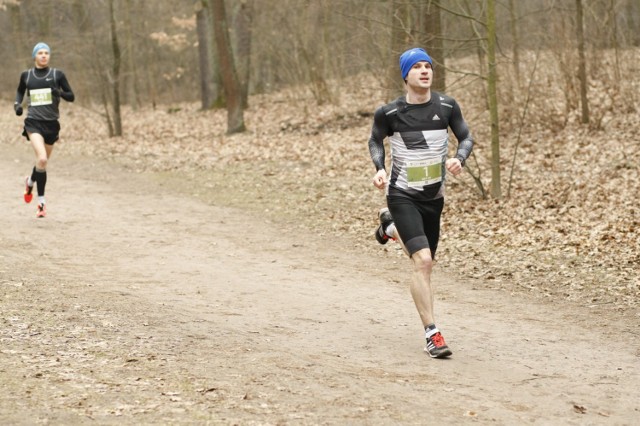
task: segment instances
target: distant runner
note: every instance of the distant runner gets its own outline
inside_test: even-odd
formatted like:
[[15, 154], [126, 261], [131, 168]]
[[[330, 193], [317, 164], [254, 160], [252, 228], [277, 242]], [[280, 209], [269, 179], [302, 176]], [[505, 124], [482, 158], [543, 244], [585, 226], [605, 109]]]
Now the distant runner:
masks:
[[31, 203], [33, 196], [32, 192], [34, 184], [37, 184], [38, 202], [36, 217], [43, 219], [46, 215], [45, 188], [47, 180], [46, 166], [53, 150], [53, 146], [59, 138], [60, 125], [58, 120], [60, 98], [72, 103], [75, 97], [64, 73], [60, 70], [49, 68], [50, 55], [51, 51], [47, 44], [40, 42], [34, 46], [32, 54], [35, 66], [21, 74], [14, 105], [14, 109], [17, 116], [21, 116], [23, 112], [22, 105], [26, 92], [27, 96], [28, 112], [24, 122], [24, 130], [22, 134], [31, 142], [36, 158], [36, 163], [30, 176], [25, 177], [24, 202]]
[[[431, 58], [424, 49], [415, 48], [405, 51], [400, 57], [400, 67], [407, 94], [376, 110], [371, 135], [368, 143], [370, 154], [377, 171], [372, 182], [377, 188], [386, 190], [388, 208], [381, 209], [379, 213], [380, 224], [375, 235], [378, 242], [385, 245], [390, 237], [399, 242], [411, 260], [413, 274], [410, 290], [425, 330], [426, 342], [425, 350], [432, 358], [444, 358], [452, 354], [434, 320], [434, 295], [431, 284], [431, 274], [439, 238], [440, 219], [444, 204], [445, 175], [447, 171], [456, 176], [460, 173], [473, 148], [473, 139], [459, 107], [453, 98], [431, 91], [434, 71]], [[456, 155], [448, 160], [448, 127], [452, 130], [459, 142]], [[385, 137], [389, 138], [391, 153], [391, 172], [389, 179], [385, 168], [385, 150], [383, 142]]]

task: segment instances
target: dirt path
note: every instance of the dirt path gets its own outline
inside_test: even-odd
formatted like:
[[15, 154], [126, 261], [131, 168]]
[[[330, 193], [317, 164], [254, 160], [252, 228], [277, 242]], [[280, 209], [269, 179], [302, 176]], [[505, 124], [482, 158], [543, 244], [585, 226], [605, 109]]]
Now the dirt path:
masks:
[[35, 219], [35, 207], [21, 201], [22, 181], [33, 159], [27, 146], [0, 142], [0, 424], [437, 424], [637, 424], [640, 417], [640, 319], [636, 313], [607, 312], [606, 307], [587, 309], [513, 298], [503, 292], [485, 291], [438, 274], [437, 308], [440, 325], [454, 353], [452, 360], [431, 360], [422, 353], [422, 332], [405, 284], [404, 265], [355, 253], [348, 240], [318, 238], [297, 227], [269, 221], [254, 214], [227, 208], [176, 190], [181, 185], [157, 176], [131, 174], [112, 164], [72, 158], [62, 152], [51, 161], [48, 187], [49, 218]]

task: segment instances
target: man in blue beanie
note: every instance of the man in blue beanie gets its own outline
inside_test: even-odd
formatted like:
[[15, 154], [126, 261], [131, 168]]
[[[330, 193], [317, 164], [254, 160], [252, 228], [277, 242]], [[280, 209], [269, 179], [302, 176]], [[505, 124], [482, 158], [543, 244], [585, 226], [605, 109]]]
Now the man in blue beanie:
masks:
[[37, 219], [46, 217], [45, 187], [47, 180], [47, 163], [52, 154], [54, 144], [58, 141], [60, 129], [59, 118], [59, 107], [60, 99], [70, 102], [74, 102], [75, 96], [64, 73], [60, 70], [49, 67], [51, 49], [46, 43], [40, 42], [35, 45], [32, 51], [32, 57], [34, 61], [34, 67], [22, 72], [14, 104], [14, 109], [17, 116], [21, 116], [23, 112], [23, 100], [27, 99], [28, 111], [24, 123], [23, 136], [30, 141], [35, 153], [36, 161], [31, 174], [25, 178], [25, 188], [23, 196], [25, 202], [30, 203], [33, 198], [32, 192], [35, 184], [38, 195], [38, 203], [36, 213]]
[[[388, 207], [380, 210], [379, 215], [380, 224], [374, 234], [379, 244], [386, 244], [390, 238], [400, 243], [412, 262], [411, 293], [425, 331], [426, 343], [425, 351], [433, 358], [444, 358], [452, 354], [435, 322], [434, 311], [434, 296], [431, 283], [431, 275], [439, 239], [441, 214], [443, 210], [446, 171], [455, 176], [459, 175], [473, 148], [473, 139], [459, 107], [454, 99], [443, 94], [431, 91], [434, 73], [432, 59], [424, 49], [412, 48], [401, 54], [399, 62], [402, 78], [405, 82], [406, 94], [376, 110], [372, 129], [368, 144], [370, 155], [376, 169], [373, 181], [374, 187], [385, 191]], [[455, 157], [448, 158], [448, 131], [450, 127], [458, 142]], [[384, 138], [389, 138], [391, 157], [391, 173], [386, 172]]]

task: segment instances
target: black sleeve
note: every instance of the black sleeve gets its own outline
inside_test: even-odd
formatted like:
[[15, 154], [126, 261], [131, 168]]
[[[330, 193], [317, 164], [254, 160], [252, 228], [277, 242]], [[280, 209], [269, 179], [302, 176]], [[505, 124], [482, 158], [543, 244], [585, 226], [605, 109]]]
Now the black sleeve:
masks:
[[449, 125], [458, 141], [458, 146], [455, 158], [458, 158], [463, 166], [464, 166], [466, 160], [470, 155], [473, 149], [474, 141], [467, 124], [464, 119], [460, 108], [456, 101], [453, 105], [452, 113]]
[[378, 108], [374, 114], [374, 122], [372, 128], [371, 135], [368, 144], [371, 157], [377, 171], [385, 168], [385, 160], [384, 139], [388, 134], [389, 130], [389, 126], [387, 118], [383, 108]]
[[21, 74], [19, 84], [17, 89], [15, 101], [15, 104], [21, 105], [24, 99], [24, 96], [27, 88], [26, 85], [27, 71], [25, 71]]
[[75, 100], [75, 96], [65, 74], [61, 71], [57, 71], [58, 73], [58, 85], [60, 89], [60, 96], [65, 100], [69, 102], [73, 102]]

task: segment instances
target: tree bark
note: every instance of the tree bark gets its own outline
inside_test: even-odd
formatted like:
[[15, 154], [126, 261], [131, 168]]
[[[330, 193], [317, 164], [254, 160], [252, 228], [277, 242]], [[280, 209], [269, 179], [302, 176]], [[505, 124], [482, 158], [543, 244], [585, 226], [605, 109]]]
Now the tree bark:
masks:
[[215, 98], [213, 63], [212, 55], [214, 54], [213, 44], [213, 40], [209, 26], [211, 22], [209, 15], [210, 11], [207, 0], [197, 0], [194, 6], [196, 18], [199, 58], [200, 79], [201, 109], [206, 110], [212, 108]]
[[242, 132], [246, 130], [244, 122], [242, 102], [242, 94], [232, 52], [226, 16], [224, 0], [211, 0], [212, 9], [214, 21], [214, 28], [217, 48], [227, 107], [227, 133], [229, 134]]
[[120, 99], [120, 76], [121, 56], [121, 52], [117, 36], [117, 31], [114, 6], [114, 0], [110, 0], [109, 3], [111, 36], [111, 43], [113, 54], [113, 72], [111, 84], [112, 85], [113, 105], [114, 136], [122, 136], [122, 125]]
[[239, 81], [241, 87], [242, 99], [242, 105], [244, 109], [248, 108], [248, 102], [249, 86], [251, 71], [251, 46], [253, 10], [253, 0], [241, 0], [238, 5], [238, 9], [234, 15], [234, 25], [236, 37], [236, 49], [234, 50], [237, 54], [236, 57]]

